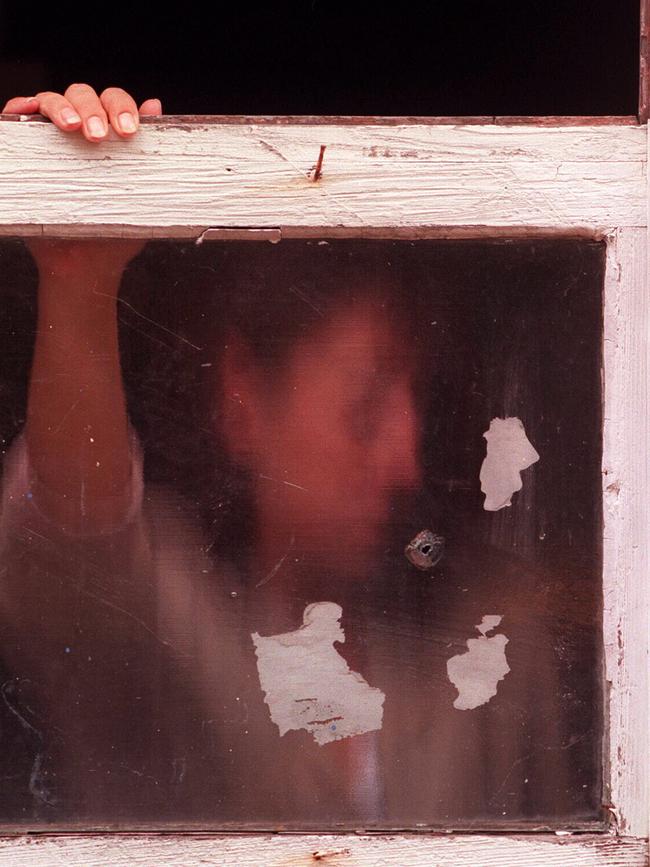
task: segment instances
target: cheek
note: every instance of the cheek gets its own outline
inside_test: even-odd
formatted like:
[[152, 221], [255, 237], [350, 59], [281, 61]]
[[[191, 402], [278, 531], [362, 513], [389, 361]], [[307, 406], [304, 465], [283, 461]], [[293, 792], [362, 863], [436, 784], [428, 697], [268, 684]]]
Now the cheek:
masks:
[[285, 406], [276, 405], [274, 421], [267, 429], [267, 450], [273, 470], [270, 474], [310, 489], [325, 503], [339, 503], [339, 508], [346, 513], [363, 503], [365, 508], [371, 508], [373, 502], [381, 500], [382, 490], [413, 476], [416, 451], [414, 415], [409, 392], [399, 387], [381, 401], [351, 405], [341, 388], [319, 389], [314, 385], [310, 388], [293, 388]]
[[403, 482], [410, 485], [418, 474], [418, 439], [419, 421], [410, 389], [397, 386], [387, 397], [381, 409], [376, 427], [376, 434], [367, 453], [372, 459], [378, 475], [386, 484]]

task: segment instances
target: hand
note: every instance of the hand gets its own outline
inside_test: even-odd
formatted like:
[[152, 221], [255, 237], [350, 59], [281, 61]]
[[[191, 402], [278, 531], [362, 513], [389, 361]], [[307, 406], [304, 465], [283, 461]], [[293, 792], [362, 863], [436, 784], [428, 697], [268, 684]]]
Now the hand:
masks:
[[3, 109], [3, 113], [16, 114], [30, 114], [39, 113], [50, 119], [57, 127], [66, 132], [74, 132], [80, 130], [89, 142], [100, 142], [108, 136], [109, 124], [121, 138], [130, 138], [139, 128], [139, 117], [161, 115], [163, 110], [159, 99], [148, 99], [138, 108], [133, 98], [123, 89], [114, 87], [106, 88], [99, 97], [91, 86], [86, 84], [71, 84], [63, 95], [48, 91], [39, 93], [33, 97], [16, 97], [9, 100]]

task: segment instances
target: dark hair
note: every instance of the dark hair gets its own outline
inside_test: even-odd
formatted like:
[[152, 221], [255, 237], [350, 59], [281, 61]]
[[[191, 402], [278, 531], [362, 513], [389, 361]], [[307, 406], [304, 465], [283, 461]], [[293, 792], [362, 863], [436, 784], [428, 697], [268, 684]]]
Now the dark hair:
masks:
[[254, 250], [248, 242], [226, 245], [222, 252], [221, 265], [224, 270], [229, 326], [244, 338], [259, 364], [276, 371], [297, 340], [307, 336], [332, 318], [340, 310], [362, 301], [382, 311], [398, 328], [403, 321], [400, 258], [376, 242], [352, 241], [284, 241], [276, 245], [256, 245]]

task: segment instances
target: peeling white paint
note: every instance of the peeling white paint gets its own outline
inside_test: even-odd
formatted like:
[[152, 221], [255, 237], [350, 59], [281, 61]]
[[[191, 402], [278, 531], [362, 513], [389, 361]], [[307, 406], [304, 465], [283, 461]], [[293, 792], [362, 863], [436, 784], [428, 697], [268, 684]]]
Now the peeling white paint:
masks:
[[[127, 143], [115, 137], [88, 148], [74, 137], [62, 136], [53, 124], [3, 122], [0, 143], [0, 224], [11, 234], [26, 231], [24, 225], [65, 228], [66, 232], [92, 232], [122, 237], [139, 230], [141, 237], [181, 235], [195, 239], [206, 227], [282, 229], [283, 238], [292, 227], [325, 227], [390, 227], [388, 237], [395, 237], [396, 228], [416, 227], [418, 233], [429, 227], [507, 227], [510, 233], [525, 227], [580, 227], [645, 226], [647, 207], [644, 174], [646, 159], [646, 126], [561, 126], [413, 123], [251, 123], [248, 117], [234, 123], [183, 124], [158, 117]], [[317, 185], [309, 177], [322, 143], [327, 143], [327, 172]], [[201, 159], [201, 185], [196, 184], [196, 160]], [[89, 177], [93, 183], [81, 184], [78, 179]]]
[[489, 429], [483, 435], [487, 442], [487, 454], [482, 464], [480, 472], [481, 490], [485, 495], [484, 510], [495, 511], [511, 505], [511, 498], [514, 493], [522, 488], [521, 472], [528, 467], [539, 460], [539, 455], [526, 436], [523, 424], [518, 417], [492, 418]]
[[381, 690], [369, 686], [359, 673], [353, 672], [333, 646], [334, 642], [344, 643], [345, 637], [339, 622], [343, 612], [339, 605], [328, 601], [308, 605], [303, 614], [303, 624], [297, 631], [265, 637], [253, 632], [252, 637], [256, 649], [259, 678], [273, 722], [277, 725], [281, 736], [290, 730], [306, 729], [319, 745], [344, 738], [380, 729], [382, 725], [384, 694]]
[[479, 638], [468, 639], [467, 644], [468, 652], [451, 657], [447, 663], [447, 671], [450, 680], [458, 690], [458, 696], [453, 703], [454, 708], [461, 710], [473, 709], [488, 702], [496, 693], [498, 684], [510, 670], [504, 650], [509, 638], [500, 633], [487, 638], [487, 633], [497, 627], [502, 619], [502, 615], [484, 615], [481, 623], [475, 627], [481, 634]]
[[622, 837], [607, 833], [591, 834], [578, 833], [565, 838], [540, 833], [508, 835], [502, 834], [429, 834], [420, 829], [418, 834], [335, 833], [316, 835], [299, 833], [215, 834], [131, 832], [57, 835], [45, 833], [3, 837], [0, 841], [0, 862], [15, 867], [51, 867], [56, 864], [71, 867], [181, 867], [198, 864], [287, 867], [372, 867], [401, 864], [410, 867], [475, 867], [479, 865], [512, 867], [647, 867], [647, 840]]

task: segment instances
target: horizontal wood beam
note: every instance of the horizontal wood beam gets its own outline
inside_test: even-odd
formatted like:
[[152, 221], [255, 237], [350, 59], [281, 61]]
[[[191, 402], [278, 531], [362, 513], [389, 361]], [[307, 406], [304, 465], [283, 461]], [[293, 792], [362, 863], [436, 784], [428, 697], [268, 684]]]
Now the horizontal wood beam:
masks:
[[[50, 123], [0, 121], [0, 225], [14, 234], [35, 234], [50, 226], [83, 227], [141, 227], [143, 237], [151, 237], [152, 229], [223, 228], [269, 228], [314, 227], [360, 229], [380, 227], [495, 226], [592, 229], [646, 225], [646, 127], [636, 126], [446, 125], [270, 124], [246, 122], [174, 123], [153, 119], [129, 142], [113, 136], [101, 144], [90, 144], [78, 136], [64, 135]], [[321, 178], [314, 180], [315, 166], [324, 145]]]
[[35, 837], [0, 840], [0, 862], [19, 867], [49, 867], [53, 864], [65, 864], [69, 867], [99, 867], [106, 864], [115, 867], [189, 867], [200, 864], [228, 867], [312, 867], [321, 863], [326, 867], [375, 867], [379, 864], [415, 867], [471, 867], [490, 864], [500, 867], [642, 867], [647, 864], [647, 841], [605, 836], [518, 836], [508, 837], [473, 835], [436, 837], [424, 836], [255, 835], [243, 836], [143, 835], [139, 836], [98, 834], [90, 836]]
[[[156, 125], [162, 123], [169, 125], [196, 124], [221, 124], [290, 125], [377, 125], [381, 126], [424, 125], [430, 126], [443, 125], [483, 125], [487, 124], [506, 125], [565, 126], [639, 125], [639, 118], [635, 115], [519, 115], [415, 116], [339, 115], [162, 115], [140, 118], [141, 125]], [[0, 121], [39, 123], [51, 123], [39, 114], [26, 116], [0, 113]]]

